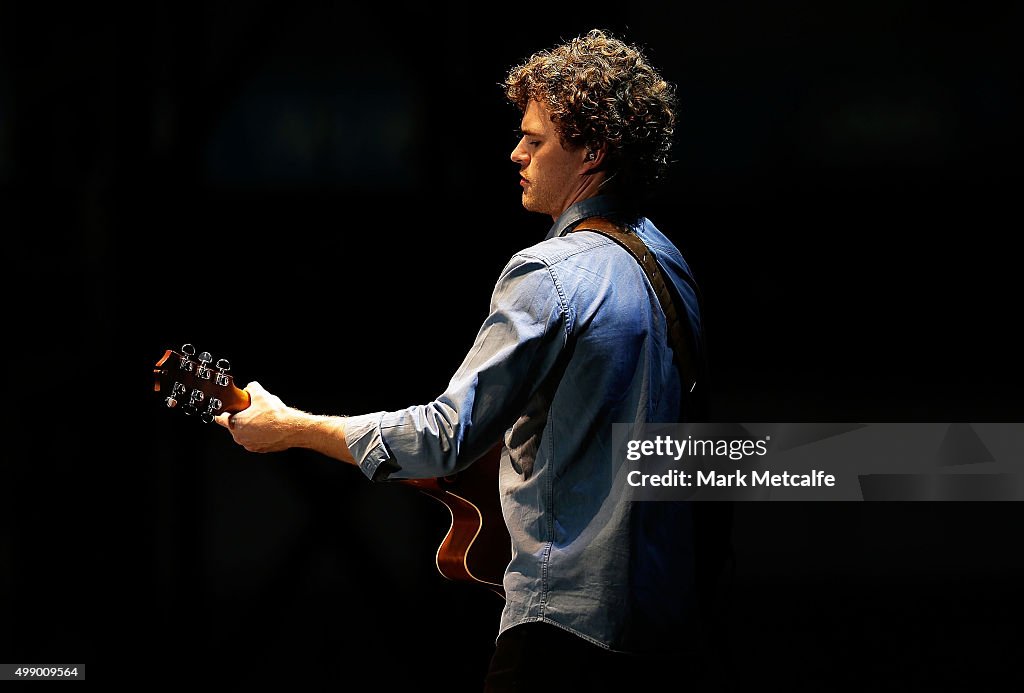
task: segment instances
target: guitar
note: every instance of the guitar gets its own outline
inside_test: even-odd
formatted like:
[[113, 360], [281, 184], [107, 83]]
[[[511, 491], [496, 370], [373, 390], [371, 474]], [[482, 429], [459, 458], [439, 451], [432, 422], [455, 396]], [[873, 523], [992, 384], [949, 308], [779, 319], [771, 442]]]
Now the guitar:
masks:
[[[446, 506], [451, 516], [450, 526], [437, 551], [435, 563], [440, 574], [449, 580], [480, 585], [505, 598], [502, 582], [505, 569], [511, 559], [511, 542], [501, 511], [498, 490], [498, 470], [502, 445], [498, 443], [466, 469], [448, 476], [428, 479], [400, 479], [387, 482], [413, 487]], [[214, 360], [208, 351], [197, 354], [193, 344], [184, 344], [178, 352], [168, 348], [154, 366], [154, 391], [162, 394], [166, 406], [198, 417], [203, 423], [210, 423], [217, 414], [242, 411], [251, 405], [249, 393], [235, 385], [228, 359]]]

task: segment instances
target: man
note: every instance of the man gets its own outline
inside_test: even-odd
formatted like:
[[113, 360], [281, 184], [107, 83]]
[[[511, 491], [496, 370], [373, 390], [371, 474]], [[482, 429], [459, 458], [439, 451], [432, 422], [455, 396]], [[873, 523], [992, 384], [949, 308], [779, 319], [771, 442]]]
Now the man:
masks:
[[465, 469], [496, 443], [503, 442], [499, 481], [503, 512], [512, 539], [513, 555], [504, 577], [506, 599], [486, 690], [604, 689], [663, 675], [669, 665], [690, 683], [699, 646], [695, 517], [688, 503], [625, 501], [615, 475], [625, 456], [612, 448], [612, 424], [679, 421], [686, 395], [658, 297], [637, 260], [611, 237], [585, 229], [601, 217], [639, 237], [656, 258], [688, 335], [687, 352], [694, 372], [702, 372], [702, 325], [695, 286], [679, 249], [639, 211], [645, 197], [665, 175], [675, 124], [675, 94], [638, 50], [596, 29], [548, 51], [540, 51], [508, 73], [504, 89], [522, 112], [522, 137], [510, 157], [519, 168], [523, 207], [554, 219], [546, 239], [512, 256], [492, 292], [489, 315], [445, 392], [432, 402], [399, 410], [347, 417], [309, 414], [288, 406], [254, 382], [247, 386], [252, 402], [249, 409], [217, 419], [245, 449], [264, 453], [301, 446], [358, 466], [370, 479], [433, 478]]

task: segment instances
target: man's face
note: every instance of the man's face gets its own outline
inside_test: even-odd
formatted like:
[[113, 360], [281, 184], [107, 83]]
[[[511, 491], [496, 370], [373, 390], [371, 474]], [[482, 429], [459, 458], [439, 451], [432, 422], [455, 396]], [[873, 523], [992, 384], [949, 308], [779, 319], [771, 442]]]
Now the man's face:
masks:
[[561, 143], [545, 106], [536, 101], [531, 101], [524, 114], [521, 125], [522, 137], [511, 155], [511, 160], [520, 166], [523, 205], [528, 211], [549, 214], [554, 220], [571, 204], [581, 198], [584, 183], [581, 174], [585, 153], [583, 146], [568, 151]]

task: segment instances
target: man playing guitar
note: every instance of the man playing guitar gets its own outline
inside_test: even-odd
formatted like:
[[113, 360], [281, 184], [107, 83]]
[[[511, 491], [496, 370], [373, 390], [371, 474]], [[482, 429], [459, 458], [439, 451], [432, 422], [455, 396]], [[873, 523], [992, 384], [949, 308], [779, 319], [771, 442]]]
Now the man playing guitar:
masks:
[[[629, 502], [615, 485], [624, 456], [612, 448], [612, 424], [682, 421], [701, 414], [688, 404], [707, 387], [686, 374], [703, 372], [703, 330], [696, 286], [679, 248], [642, 213], [646, 199], [665, 175], [676, 122], [676, 93], [636, 48], [597, 29], [548, 50], [538, 52], [510, 70], [504, 84], [509, 100], [521, 110], [521, 138], [510, 157], [519, 170], [522, 206], [554, 221], [546, 236], [512, 256], [499, 276], [490, 299], [490, 309], [471, 347], [443, 393], [425, 404], [352, 416], [308, 413], [289, 406], [255, 381], [246, 385], [250, 406], [215, 417], [245, 449], [263, 454], [300, 446], [357, 466], [371, 481], [440, 479], [469, 468], [498, 446], [497, 489], [512, 548], [501, 584], [506, 598], [485, 690], [617, 690], [681, 672], [691, 685], [700, 662], [699, 592], [694, 507], [678, 502]], [[686, 336], [685, 354], [670, 339], [669, 321], [645, 268], [609, 234], [628, 235], [652, 256], [673, 299]]]

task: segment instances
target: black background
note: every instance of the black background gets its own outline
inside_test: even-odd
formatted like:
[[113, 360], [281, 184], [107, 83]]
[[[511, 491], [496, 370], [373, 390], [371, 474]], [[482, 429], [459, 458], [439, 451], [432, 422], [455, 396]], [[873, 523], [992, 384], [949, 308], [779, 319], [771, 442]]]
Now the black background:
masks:
[[[679, 91], [682, 107], [674, 177], [648, 215], [681, 246], [703, 287], [718, 419], [741, 421], [1020, 421], [1017, 256], [1020, 147], [1019, 5], [907, 2], [625, 3], [613, 10], [517, 5], [482, 8], [253, 2], [130, 6], [0, 4], [0, 226], [4, 237], [7, 395], [0, 557], [0, 663], [87, 663], [93, 679], [329, 680], [344, 686], [367, 674], [380, 685], [475, 690], [489, 657], [500, 605], [491, 594], [447, 583], [433, 569], [433, 552], [447, 525], [445, 508], [407, 488], [373, 486], [353, 468], [298, 450], [263, 456], [244, 453], [223, 430], [167, 411], [151, 389], [151, 367], [165, 350], [189, 342], [231, 360], [237, 381], [258, 380], [288, 403], [317, 412], [358, 413], [425, 402], [441, 391], [473, 339], [498, 272], [511, 253], [542, 238], [551, 221], [522, 211], [511, 152], [518, 115], [497, 88], [507, 68], [535, 51], [599, 26], [638, 44]], [[969, 684], [997, 672], [1018, 676], [1022, 513], [1017, 503], [864, 503], [740, 503], [735, 534], [737, 572], [728, 622], [734, 681], [825, 688]]]

